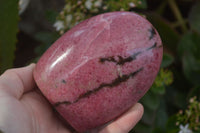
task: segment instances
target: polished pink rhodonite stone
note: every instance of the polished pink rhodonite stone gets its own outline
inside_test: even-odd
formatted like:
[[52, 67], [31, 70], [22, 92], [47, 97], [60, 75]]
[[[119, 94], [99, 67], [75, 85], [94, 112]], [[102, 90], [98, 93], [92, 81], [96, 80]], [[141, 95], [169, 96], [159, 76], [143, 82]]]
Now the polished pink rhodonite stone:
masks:
[[79, 132], [85, 132], [106, 123], [120, 115], [136, 103], [147, 91], [151, 86], [158, 72], [162, 58], [162, 54], [163, 50], [160, 37], [154, 27], [144, 18], [134, 13], [128, 12], [114, 12], [96, 16], [82, 22], [67, 32], [50, 47], [39, 60], [34, 71], [34, 77], [38, 86], [44, 95], [61, 115], [73, 128]]

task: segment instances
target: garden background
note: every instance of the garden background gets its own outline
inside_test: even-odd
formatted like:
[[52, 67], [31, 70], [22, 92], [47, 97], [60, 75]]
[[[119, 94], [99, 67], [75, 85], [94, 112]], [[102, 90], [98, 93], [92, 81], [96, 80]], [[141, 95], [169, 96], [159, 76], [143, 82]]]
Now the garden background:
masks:
[[0, 0], [0, 73], [2, 73], [7, 69], [14, 67], [21, 67], [32, 62], [36, 62], [45, 51], [56, 40], [66, 31], [73, 27], [73, 26], [86, 19], [101, 13], [116, 11], [129, 11], [138, 13], [150, 21], [158, 31], [163, 41], [164, 51], [163, 59], [159, 73], [152, 87], [148, 92], [140, 101], [144, 105], [145, 111], [142, 119], [130, 133], [187, 133], [182, 131], [200, 133], [200, 59], [200, 0], [19, 0]]

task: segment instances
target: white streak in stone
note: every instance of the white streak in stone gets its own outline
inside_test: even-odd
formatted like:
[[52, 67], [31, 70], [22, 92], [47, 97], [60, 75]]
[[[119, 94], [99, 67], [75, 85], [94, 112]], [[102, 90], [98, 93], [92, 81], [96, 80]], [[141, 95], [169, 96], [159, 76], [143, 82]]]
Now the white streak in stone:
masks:
[[105, 22], [103, 23], [107, 22], [106, 23], [103, 28], [104, 29], [99, 30], [95, 37], [88, 43], [87, 48], [86, 47], [83, 55], [86, 53], [87, 53], [88, 49], [89, 49], [93, 42], [94, 41], [102, 34], [100, 33], [104, 33], [102, 32], [106, 30], [105, 29], [109, 30], [110, 28], [110, 23], [107, 23], [109, 22], [105, 19], [101, 18], [99, 21], [99, 23]]
[[52, 59], [59, 49], [60, 49], [61, 45], [60, 43], [60, 47], [59, 45], [55, 50], [54, 48], [53, 52], [48, 59], [49, 61], [52, 60]]
[[117, 72], [120, 77], [122, 77], [123, 73], [122, 74], [121, 66], [119, 65], [117, 65]]
[[73, 46], [69, 48], [61, 55], [51, 64], [50, 69], [51, 70], [53, 68], [60, 62], [69, 55], [73, 48]]
[[69, 75], [73, 74], [74, 71], [78, 69], [82, 66], [87, 63], [89, 59], [88, 58], [87, 56], [83, 56], [82, 58], [83, 62], [82, 60], [81, 63], [74, 68], [69, 72]]
[[82, 34], [85, 30], [80, 30], [76, 31], [73, 35], [75, 37], [76, 37]]
[[128, 43], [130, 40], [130, 38], [126, 36], [124, 38], [124, 43]]
[[105, 19], [103, 14], [100, 19], [100, 22], [105, 22], [106, 24], [105, 28], [104, 26], [105, 29], [110, 30], [110, 26], [112, 22], [112, 20]]
[[130, 50], [126, 52], [128, 53], [126, 54], [131, 55], [134, 53], [140, 52], [143, 54], [139, 54], [137, 58], [140, 57], [138, 58], [142, 57], [141, 58], [145, 56], [152, 57], [153, 55], [153, 49], [147, 50], [149, 47], [144, 47], [146, 48], [131, 48], [134, 50]]
[[129, 15], [131, 14], [127, 12], [123, 12], [123, 13], [120, 14], [122, 15]]

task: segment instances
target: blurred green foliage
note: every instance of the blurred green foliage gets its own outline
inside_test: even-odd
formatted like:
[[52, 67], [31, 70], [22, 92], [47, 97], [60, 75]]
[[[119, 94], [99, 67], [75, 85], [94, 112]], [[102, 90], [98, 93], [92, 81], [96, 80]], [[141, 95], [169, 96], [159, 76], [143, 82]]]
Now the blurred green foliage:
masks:
[[17, 41], [16, 36], [18, 30], [17, 26], [19, 18], [18, 15], [18, 0], [14, 0], [10, 1], [6, 0], [1, 0], [0, 3], [0, 74], [7, 69], [12, 67], [13, 66], [14, 54], [15, 49], [15, 45]]
[[199, 121], [200, 115], [200, 102], [197, 101], [197, 97], [196, 96], [192, 97], [189, 101], [189, 105], [188, 108], [184, 111], [180, 110], [179, 113], [176, 114], [176, 118], [177, 120], [176, 125], [184, 124], [185, 125], [190, 124], [190, 129], [191, 129], [196, 133], [200, 132], [200, 119]]
[[193, 30], [198, 32], [199, 34], [200, 32], [200, 22], [199, 24], [200, 20], [200, 14], [199, 16], [200, 10], [200, 1], [198, 1], [193, 7], [190, 12], [189, 15], [188, 20], [190, 25], [192, 29]]
[[199, 54], [200, 48], [200, 44], [199, 46], [200, 39], [200, 35], [197, 33], [190, 31], [183, 35], [179, 42], [178, 47], [178, 53], [181, 59], [183, 66], [183, 71], [185, 75], [185, 76], [188, 80], [189, 81], [195, 85], [200, 85], [200, 52]]
[[[35, 49], [36, 57], [32, 60], [37, 60], [54, 41], [62, 34], [80, 22], [95, 15], [106, 12], [115, 11], [133, 11], [138, 13], [147, 18], [157, 30], [161, 36], [164, 48], [163, 60], [161, 66], [161, 68], [155, 81], [151, 88], [140, 101], [144, 105], [145, 111], [142, 119], [132, 131], [129, 132], [134, 133], [176, 133], [181, 130], [179, 126], [180, 124], [184, 125], [189, 124], [188, 128], [195, 130], [191, 127], [196, 123], [193, 121], [183, 122], [179, 120], [186, 118], [181, 114], [177, 119], [177, 112], [187, 109], [188, 104], [191, 108], [191, 103], [187, 101], [192, 97], [196, 97], [195, 101], [198, 103], [200, 99], [200, 2], [197, 0], [123, 0], [66, 0], [65, 4], [62, 10], [59, 12], [52, 10], [46, 10], [45, 15], [46, 19], [54, 28], [54, 30], [41, 30], [30, 36], [42, 45], [37, 45]], [[2, 71], [12, 66], [12, 64], [16, 40], [17, 26], [18, 17], [17, 12], [17, 1], [12, 1], [1, 0], [0, 3], [0, 28], [0, 67]], [[198, 113], [198, 111], [192, 113], [200, 120]], [[175, 124], [179, 121], [179, 125]], [[198, 123], [197, 126], [199, 128]]]

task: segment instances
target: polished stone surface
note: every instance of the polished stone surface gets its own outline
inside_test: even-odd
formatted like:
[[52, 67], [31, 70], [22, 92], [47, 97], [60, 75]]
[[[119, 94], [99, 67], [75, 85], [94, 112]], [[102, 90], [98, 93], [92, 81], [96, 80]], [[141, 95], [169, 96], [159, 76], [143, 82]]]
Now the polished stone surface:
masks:
[[34, 73], [34, 77], [38, 86], [44, 95], [67, 122], [79, 132], [83, 132], [99, 126], [106, 123], [120, 115], [136, 103], [147, 91], [151, 86], [158, 72], [162, 58], [163, 50], [161, 40], [157, 32], [151, 24], [144, 18], [134, 13], [128, 12], [114, 12], [112, 13], [102, 14], [82, 22], [66, 33], [60, 38], [46, 51], [37, 64]]

